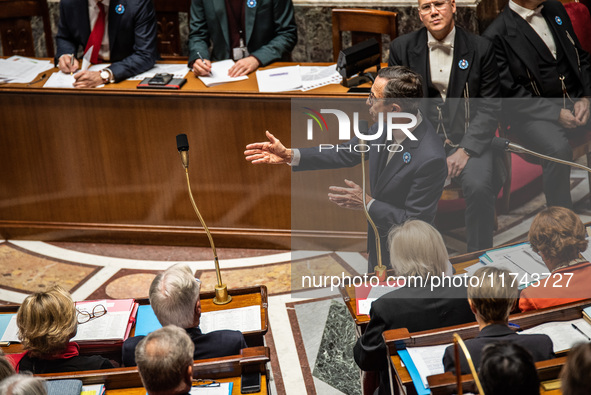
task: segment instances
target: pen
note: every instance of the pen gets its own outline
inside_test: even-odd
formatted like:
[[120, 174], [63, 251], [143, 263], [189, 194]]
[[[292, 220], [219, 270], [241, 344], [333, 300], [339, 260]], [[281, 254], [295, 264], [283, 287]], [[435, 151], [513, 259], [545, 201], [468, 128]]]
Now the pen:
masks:
[[284, 72], [280, 73], [270, 74], [271, 77], [281, 76], [285, 75], [289, 75], [288, 74], [287, 72]]
[[[70, 64], [71, 69], [74, 65], [75, 58], [75, 54], [72, 54], [71, 56], [70, 63]], [[73, 73], [71, 70], [71, 75], [73, 75]]]
[[35, 84], [42, 81], [46, 78], [46, 73], [44, 73], [40, 78], [36, 80], [29, 83], [28, 86]]
[[588, 341], [591, 341], [591, 337], [590, 339], [589, 336], [588, 336], [579, 328], [573, 323], [574, 324], [571, 324], [573, 328], [579, 332], [580, 333], [587, 338]]
[[[200, 60], [205, 64], [205, 60], [203, 58], [198, 51], [197, 54]], [[213, 74], [211, 70], [209, 73], [209, 74], [212, 78], [213, 76]]]
[[10, 346], [10, 342], [8, 341], [2, 341], [1, 343], [0, 341], [0, 346], [5, 347], [6, 347]]

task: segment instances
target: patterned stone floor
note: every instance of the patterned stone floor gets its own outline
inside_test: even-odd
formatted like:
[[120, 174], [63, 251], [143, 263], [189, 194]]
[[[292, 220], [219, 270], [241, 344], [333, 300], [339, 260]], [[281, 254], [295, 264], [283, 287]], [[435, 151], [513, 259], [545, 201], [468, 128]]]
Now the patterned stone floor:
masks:
[[[339, 296], [328, 292], [299, 292], [297, 283], [293, 279], [307, 273], [334, 272], [354, 275], [364, 273], [367, 261], [362, 253], [301, 252], [296, 255], [288, 251], [229, 249], [218, 249], [224, 280], [231, 287], [265, 283], [269, 292], [269, 316], [270, 330], [265, 339], [272, 352], [272, 394], [360, 394], [359, 373], [352, 359], [352, 345], [355, 341], [354, 326]], [[203, 248], [75, 243], [50, 243], [31, 241], [8, 240], [0, 242], [0, 303], [21, 303], [28, 293], [59, 284], [71, 292], [75, 300], [103, 298], [147, 297], [149, 285], [156, 273], [178, 262], [185, 262], [200, 275], [204, 290], [212, 289], [215, 281], [210, 249]], [[544, 207], [544, 197], [540, 194], [527, 203], [498, 218], [499, 228], [495, 233], [495, 245], [525, 238], [533, 217]], [[573, 171], [571, 177], [572, 193], [575, 209], [584, 221], [591, 221], [589, 206], [589, 190], [585, 172]], [[443, 232], [450, 254], [464, 253], [463, 228]]]

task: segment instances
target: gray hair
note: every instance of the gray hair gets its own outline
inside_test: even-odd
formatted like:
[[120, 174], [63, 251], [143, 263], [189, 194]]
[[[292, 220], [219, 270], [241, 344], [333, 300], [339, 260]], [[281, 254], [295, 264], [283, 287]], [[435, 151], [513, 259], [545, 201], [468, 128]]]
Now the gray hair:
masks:
[[438, 275], [445, 273], [448, 267], [448, 253], [441, 235], [434, 227], [427, 223], [420, 220], [409, 220], [403, 224], [390, 230], [388, 241], [391, 265], [398, 276], [419, 276], [426, 279], [427, 273]]
[[11, 395], [47, 395], [47, 390], [45, 384], [45, 380], [28, 374], [15, 374], [6, 378], [0, 382], [0, 394]]
[[12, 365], [4, 355], [0, 355], [0, 381], [1, 381], [5, 378], [15, 374], [15, 371]]
[[195, 307], [199, 299], [200, 286], [200, 282], [196, 279], [188, 266], [184, 264], [176, 264], [156, 276], [151, 285], [149, 293], [150, 303], [161, 325], [175, 325], [184, 328], [192, 327], [194, 323]]
[[378, 77], [388, 80], [384, 87], [383, 94], [384, 98], [393, 99], [392, 101], [400, 106], [402, 111], [415, 114], [419, 108], [420, 100], [423, 96], [423, 89], [422, 78], [419, 74], [407, 67], [403, 66], [392, 66], [383, 68], [378, 71]]
[[173, 325], [168, 325], [151, 333], [139, 343], [135, 351], [135, 357], [139, 372], [144, 386], [148, 392], [152, 391], [156, 392], [165, 391], [169, 391], [176, 388], [182, 383], [188, 368], [193, 363], [194, 343], [188, 335], [185, 330]]

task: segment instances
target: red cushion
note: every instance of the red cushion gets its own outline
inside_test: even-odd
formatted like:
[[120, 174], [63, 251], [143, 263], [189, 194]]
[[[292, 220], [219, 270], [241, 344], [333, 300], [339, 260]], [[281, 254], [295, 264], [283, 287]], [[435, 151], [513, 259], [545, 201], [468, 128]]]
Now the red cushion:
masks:
[[[512, 169], [511, 192], [512, 194], [521, 189], [526, 188], [540, 177], [542, 173], [542, 167], [539, 165], [533, 164], [526, 161], [517, 154], [512, 153]], [[465, 200], [461, 197], [460, 199], [448, 200], [440, 200], [438, 203], [438, 212], [443, 213], [453, 212], [465, 209]], [[499, 200], [503, 194], [502, 189], [498, 196]]]
[[583, 4], [575, 2], [571, 2], [564, 5], [567, 12], [570, 18], [576, 35], [584, 50], [591, 53], [591, 17], [589, 9]]

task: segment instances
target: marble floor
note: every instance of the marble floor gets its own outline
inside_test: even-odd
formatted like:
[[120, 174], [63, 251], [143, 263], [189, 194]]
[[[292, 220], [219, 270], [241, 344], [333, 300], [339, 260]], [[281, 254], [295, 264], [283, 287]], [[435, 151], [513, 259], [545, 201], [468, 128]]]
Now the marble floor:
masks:
[[[271, 390], [273, 394], [360, 394], [359, 372], [353, 360], [352, 347], [355, 341], [355, 328], [340, 297], [334, 292], [301, 292], [292, 283], [292, 276], [301, 274], [302, 267], [309, 271], [330, 269], [355, 275], [364, 273], [366, 266], [365, 256], [359, 253], [325, 252], [313, 252], [298, 253], [297, 258], [289, 251], [229, 249], [219, 248], [218, 252], [225, 282], [230, 288], [256, 284], [265, 284], [269, 292], [269, 332], [264, 338], [272, 353], [271, 374]], [[0, 303], [20, 303], [29, 293], [59, 284], [71, 292], [75, 300], [110, 298], [147, 297], [149, 286], [156, 273], [178, 262], [186, 262], [201, 278], [204, 290], [213, 289], [215, 279], [210, 250], [206, 248], [75, 243], [2, 240], [0, 244]], [[524, 239], [535, 214], [544, 207], [544, 196], [540, 194], [527, 203], [498, 218], [499, 227], [495, 234], [495, 245]], [[589, 189], [585, 173], [573, 169], [571, 176], [572, 193], [575, 209], [583, 221], [591, 221], [589, 206]], [[443, 232], [450, 254], [464, 253], [463, 228]]]

